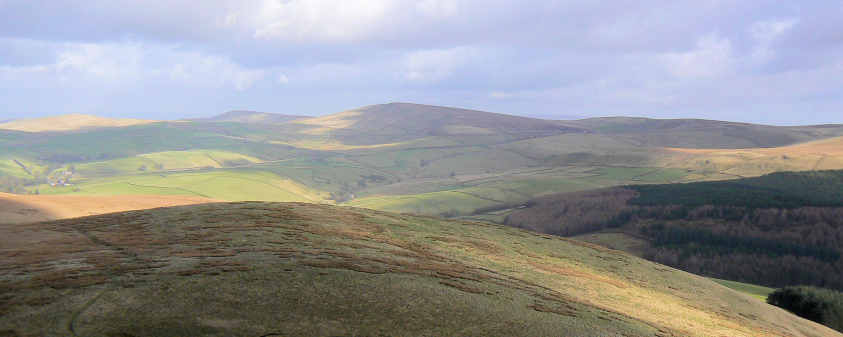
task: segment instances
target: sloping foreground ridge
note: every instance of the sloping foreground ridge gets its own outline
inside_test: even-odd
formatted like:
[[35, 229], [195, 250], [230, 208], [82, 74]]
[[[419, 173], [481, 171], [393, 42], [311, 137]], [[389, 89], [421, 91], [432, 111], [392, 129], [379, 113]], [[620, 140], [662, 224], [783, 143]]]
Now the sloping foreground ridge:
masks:
[[244, 202], [193, 205], [37, 223], [0, 226], [0, 335], [147, 336], [423, 335], [428, 336], [480, 335], [554, 336], [841, 336], [838, 333], [712, 283], [708, 280], [611, 250], [558, 237], [498, 226], [324, 205]]

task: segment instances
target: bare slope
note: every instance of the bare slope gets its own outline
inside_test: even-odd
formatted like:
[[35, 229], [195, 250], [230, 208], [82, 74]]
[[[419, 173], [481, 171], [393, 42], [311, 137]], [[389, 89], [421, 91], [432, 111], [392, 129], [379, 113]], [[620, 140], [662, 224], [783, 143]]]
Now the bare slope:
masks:
[[266, 203], [235, 203], [198, 205], [88, 217], [71, 220], [0, 226], [0, 269], [0, 329], [5, 335], [158, 336], [222, 335], [227, 336], [423, 335], [434, 336], [841, 336], [835, 332], [698, 277], [597, 246], [505, 227], [321, 205]]
[[75, 131], [105, 127], [119, 127], [151, 123], [156, 122], [151, 120], [135, 119], [115, 119], [83, 114], [71, 114], [58, 116], [20, 120], [7, 123], [0, 124], [0, 129], [5, 129], [31, 132], [54, 131]]
[[123, 196], [78, 196], [20, 195], [4, 193], [0, 193], [0, 224], [22, 223], [72, 218], [91, 215], [126, 211], [214, 202], [218, 202], [220, 200], [185, 196], [169, 196], [147, 195]]

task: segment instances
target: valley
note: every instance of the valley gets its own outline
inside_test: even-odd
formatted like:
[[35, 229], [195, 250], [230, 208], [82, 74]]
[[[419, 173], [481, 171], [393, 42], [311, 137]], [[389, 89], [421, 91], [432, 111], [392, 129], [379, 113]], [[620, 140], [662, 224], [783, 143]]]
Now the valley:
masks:
[[[835, 332], [760, 302], [773, 287], [802, 283], [841, 290], [840, 225], [843, 125], [781, 127], [694, 119], [662, 120], [616, 117], [575, 120], [544, 120], [479, 111], [404, 103], [369, 106], [320, 117], [235, 111], [209, 118], [174, 121], [112, 120], [83, 114], [0, 123], [0, 228], [4, 258], [0, 280], [0, 333], [109, 336], [190, 335], [193, 330], [219, 335], [347, 335], [394, 334], [398, 325], [422, 335], [508, 335], [532, 325], [542, 327], [525, 335], [553, 334], [675, 336], [836, 336]], [[404, 307], [390, 306], [376, 299], [385, 293], [409, 304]], [[442, 303], [459, 315], [443, 320]], [[751, 294], [748, 298], [716, 283]], [[340, 291], [352, 287], [354, 296]]]
[[[839, 168], [843, 157], [836, 145], [843, 135], [843, 126], [776, 127], [701, 120], [653, 120], [630, 118], [604, 118], [569, 121], [543, 120], [460, 109], [400, 103], [366, 107], [317, 118], [240, 112], [203, 120], [145, 123], [113, 128], [114, 121], [78, 130], [56, 129], [33, 133], [1, 129], [0, 176], [9, 181], [5, 190], [45, 194], [106, 195], [156, 194], [193, 196], [227, 200], [301, 201], [500, 222], [500, 214], [477, 214], [476, 209], [512, 202], [522, 202], [541, 195], [636, 183], [674, 183], [756, 176], [777, 171]], [[73, 171], [71, 186], [48, 187], [47, 178], [59, 171]], [[43, 120], [41, 129], [55, 124]], [[267, 120], [281, 123], [251, 122]]]

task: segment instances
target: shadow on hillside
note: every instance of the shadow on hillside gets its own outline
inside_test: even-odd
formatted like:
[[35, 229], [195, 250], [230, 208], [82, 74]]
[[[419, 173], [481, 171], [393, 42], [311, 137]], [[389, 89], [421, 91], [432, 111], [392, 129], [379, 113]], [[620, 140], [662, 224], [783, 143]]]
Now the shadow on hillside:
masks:
[[36, 222], [52, 220], [61, 218], [61, 216], [45, 207], [8, 199], [0, 198], [0, 224], [12, 224]]

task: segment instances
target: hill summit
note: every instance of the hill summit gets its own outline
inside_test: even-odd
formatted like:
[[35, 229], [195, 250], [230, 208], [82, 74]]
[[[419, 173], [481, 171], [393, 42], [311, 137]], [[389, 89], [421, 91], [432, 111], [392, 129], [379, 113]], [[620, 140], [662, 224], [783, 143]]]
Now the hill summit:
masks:
[[546, 120], [466, 109], [406, 103], [390, 103], [368, 106], [320, 117], [299, 121], [297, 123], [319, 127], [325, 130], [354, 133], [365, 133], [371, 135], [391, 135], [396, 134], [431, 135], [487, 134], [527, 132], [538, 133], [582, 133], [582, 129], [557, 121]]

